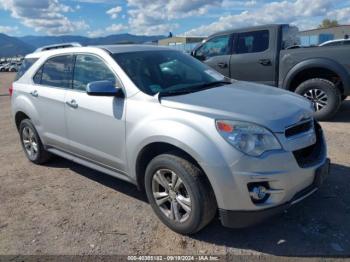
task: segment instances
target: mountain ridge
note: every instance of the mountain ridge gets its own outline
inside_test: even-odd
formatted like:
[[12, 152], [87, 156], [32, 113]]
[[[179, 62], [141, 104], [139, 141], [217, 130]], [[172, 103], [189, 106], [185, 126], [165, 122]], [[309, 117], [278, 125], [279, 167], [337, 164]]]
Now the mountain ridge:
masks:
[[12, 37], [2, 33], [0, 33], [0, 57], [9, 57], [19, 55], [24, 55], [33, 51], [34, 47], [29, 44], [26, 43], [15, 37]]
[[8, 36], [8, 35], [0, 33], [0, 57], [9, 57], [17, 55], [25, 55], [33, 51], [37, 48], [42, 46], [62, 43], [77, 42], [84, 46], [89, 45], [102, 45], [119, 44], [132, 43], [139, 44], [147, 42], [152, 42], [167, 37], [162, 35], [147, 36], [141, 35], [134, 35], [126, 33], [122, 34], [114, 34], [102, 37], [88, 37], [77, 35], [48, 36], [34, 36], [32, 35], [17, 37]]

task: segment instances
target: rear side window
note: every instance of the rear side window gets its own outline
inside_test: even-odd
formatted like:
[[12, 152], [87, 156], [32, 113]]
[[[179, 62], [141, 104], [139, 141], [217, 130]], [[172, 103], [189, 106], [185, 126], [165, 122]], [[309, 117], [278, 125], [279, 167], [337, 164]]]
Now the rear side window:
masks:
[[75, 65], [74, 72], [73, 85], [73, 89], [85, 91], [88, 83], [98, 81], [102, 81], [106, 80], [110, 81], [114, 84], [116, 84], [116, 79], [114, 74], [101, 59], [91, 55], [77, 55]]
[[238, 35], [236, 51], [237, 54], [252, 53], [262, 52], [268, 49], [269, 45], [269, 31], [267, 30], [259, 30], [261, 31], [256, 31], [243, 33], [239, 33]]
[[36, 84], [40, 84], [42, 85], [63, 88], [71, 88], [72, 79], [73, 65], [73, 55], [63, 55], [61, 56], [57, 56], [50, 59], [45, 62], [43, 66], [39, 69], [33, 79]]
[[26, 72], [38, 59], [36, 58], [27, 58], [25, 59], [24, 59], [20, 67], [19, 68], [15, 78], [15, 82], [16, 81], [23, 76]]

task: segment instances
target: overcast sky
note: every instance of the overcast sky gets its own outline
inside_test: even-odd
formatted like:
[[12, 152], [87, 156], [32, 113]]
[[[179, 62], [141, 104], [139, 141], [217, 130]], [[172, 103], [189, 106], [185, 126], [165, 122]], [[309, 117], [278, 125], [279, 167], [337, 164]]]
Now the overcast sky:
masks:
[[207, 35], [220, 30], [245, 26], [272, 23], [292, 23], [303, 29], [310, 29], [315, 27], [325, 18], [336, 19], [342, 24], [350, 24], [350, 0], [301, 0], [279, 1], [257, 0], [240, 1], [228, 0], [69, 0], [0, 0], [0, 32], [15, 36], [30, 35], [54, 35], [71, 34], [95, 37], [122, 33], [143, 34], [147, 35], [166, 34], [170, 31], [178, 35], [188, 34], [193, 35]]

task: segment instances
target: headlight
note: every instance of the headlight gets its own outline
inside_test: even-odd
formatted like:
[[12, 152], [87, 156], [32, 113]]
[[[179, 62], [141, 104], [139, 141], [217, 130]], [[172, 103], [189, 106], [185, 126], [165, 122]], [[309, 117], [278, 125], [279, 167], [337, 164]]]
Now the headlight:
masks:
[[259, 156], [267, 151], [281, 149], [281, 145], [276, 138], [270, 131], [265, 128], [252, 123], [236, 121], [218, 120], [216, 122], [216, 127], [221, 136], [228, 142], [237, 149], [242, 152], [249, 155], [254, 156]]

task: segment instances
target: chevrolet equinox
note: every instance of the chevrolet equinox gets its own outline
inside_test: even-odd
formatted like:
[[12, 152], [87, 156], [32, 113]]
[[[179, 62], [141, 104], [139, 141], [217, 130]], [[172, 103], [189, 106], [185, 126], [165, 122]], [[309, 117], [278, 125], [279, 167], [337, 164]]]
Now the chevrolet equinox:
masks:
[[294, 93], [262, 85], [229, 79], [188, 55], [168, 48], [140, 45], [82, 47], [77, 44], [42, 48], [31, 54], [27, 55], [10, 90], [13, 116], [25, 154], [30, 161], [36, 164], [43, 164], [54, 154], [137, 185], [139, 189], [145, 190], [149, 203], [160, 220], [174, 231], [184, 234], [195, 233], [208, 224], [217, 213], [223, 225], [230, 227], [244, 227], [252, 225], [284, 210], [315, 192], [329, 172], [325, 141], [320, 125], [313, 119], [313, 105], [306, 99]]

